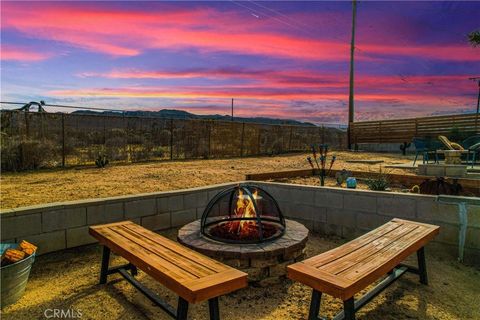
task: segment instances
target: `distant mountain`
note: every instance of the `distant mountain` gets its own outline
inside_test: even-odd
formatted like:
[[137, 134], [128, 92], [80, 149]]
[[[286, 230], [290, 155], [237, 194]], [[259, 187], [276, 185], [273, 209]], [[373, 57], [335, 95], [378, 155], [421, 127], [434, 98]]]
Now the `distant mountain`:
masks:
[[[227, 121], [231, 121], [231, 117], [227, 115], [199, 115], [180, 110], [164, 109], [157, 111], [126, 111], [123, 113], [110, 111], [96, 112], [98, 111], [84, 110], [74, 111], [73, 114], [89, 114], [116, 115], [123, 114], [127, 116], [152, 117], [175, 119], [203, 119]], [[313, 123], [297, 121], [298, 120], [278, 119], [263, 117], [234, 117], [234, 121], [239, 122], [259, 123], [268, 124], [300, 125], [303, 126], [315, 126]]]

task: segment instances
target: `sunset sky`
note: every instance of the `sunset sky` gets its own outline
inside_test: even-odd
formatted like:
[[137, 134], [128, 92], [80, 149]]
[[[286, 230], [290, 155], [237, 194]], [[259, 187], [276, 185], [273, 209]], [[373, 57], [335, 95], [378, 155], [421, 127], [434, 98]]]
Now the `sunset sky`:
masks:
[[[180, 109], [200, 114], [229, 114], [230, 98], [235, 98], [236, 116], [262, 116], [303, 120], [318, 123], [343, 123], [347, 122], [349, 51], [351, 28], [351, 1], [327, 2], [322, 1], [296, 2], [235, 1], [207, 2], [127, 2], [121, 1], [91, 2], [1, 2], [1, 100], [22, 102], [44, 100], [48, 103], [135, 110]], [[384, 119], [467, 112], [475, 111], [478, 87], [469, 77], [480, 76], [480, 47], [472, 48], [467, 41], [466, 34], [480, 28], [480, 2], [359, 2], [357, 18], [356, 83], [356, 120]]]

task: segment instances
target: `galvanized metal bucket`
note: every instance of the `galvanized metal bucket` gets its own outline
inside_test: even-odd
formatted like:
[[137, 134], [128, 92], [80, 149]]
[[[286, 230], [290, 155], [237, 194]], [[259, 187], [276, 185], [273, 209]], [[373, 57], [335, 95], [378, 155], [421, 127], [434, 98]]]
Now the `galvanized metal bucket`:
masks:
[[[0, 268], [0, 273], [1, 289], [0, 296], [1, 298], [0, 309], [14, 303], [21, 298], [25, 290], [31, 268], [35, 258], [35, 253], [30, 256], [18, 262]], [[18, 247], [18, 244], [12, 243], [4, 243], [0, 245], [0, 254], [2, 254], [6, 249]]]

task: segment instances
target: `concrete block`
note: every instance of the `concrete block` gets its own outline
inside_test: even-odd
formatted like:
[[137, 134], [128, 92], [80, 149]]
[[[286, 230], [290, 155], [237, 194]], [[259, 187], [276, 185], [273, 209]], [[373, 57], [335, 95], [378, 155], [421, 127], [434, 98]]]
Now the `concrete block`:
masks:
[[163, 230], [171, 228], [171, 214], [169, 213], [162, 213], [164, 214], [160, 214], [141, 218], [141, 225], [148, 229], [153, 230]]
[[467, 208], [468, 220], [468, 225], [474, 227], [480, 228], [480, 206], [469, 205]]
[[184, 209], [185, 208], [184, 203], [184, 196], [182, 195], [177, 195], [179, 196], [175, 196], [169, 197], [168, 202], [168, 207], [171, 212], [175, 211], [179, 211]]
[[426, 168], [426, 175], [429, 176], [441, 177], [445, 176], [445, 168], [442, 166], [438, 166], [428, 165]]
[[349, 194], [345, 194], [343, 203], [344, 203], [343, 207], [346, 209], [367, 212], [376, 213], [377, 209], [377, 204], [376, 197], [372, 196], [364, 195], [356, 195], [351, 193]]
[[171, 223], [172, 227], [176, 227], [185, 225], [186, 224], [195, 220], [196, 220], [196, 209], [188, 209], [182, 211], [172, 212], [171, 217]]
[[341, 228], [342, 232], [342, 237], [349, 240], [354, 239], [360, 236], [364, 233], [357, 229], [353, 227], [342, 226]]
[[169, 199], [169, 197], [165, 196], [157, 198], [156, 197], [157, 209], [157, 213], [161, 214], [162, 213], [169, 213], [170, 211], [168, 203]]
[[466, 176], [467, 172], [467, 166], [450, 165], [445, 167], [445, 175], [449, 177], [462, 177]]
[[440, 231], [439, 235], [435, 238], [436, 241], [444, 243], [458, 245], [459, 233], [459, 228], [456, 226], [451, 225], [447, 224], [436, 224], [440, 226]]
[[201, 219], [202, 216], [204, 212], [205, 208], [206, 207], [202, 207], [200, 208], [196, 208], [196, 217], [197, 219]]
[[124, 215], [123, 203], [118, 203], [111, 203], [100, 205], [87, 207], [87, 225], [91, 225], [108, 223], [125, 220]]
[[376, 214], [366, 213], [359, 213], [361, 212], [357, 213], [357, 228], [361, 230], [372, 230], [384, 224], [390, 220], [391, 220], [391, 217], [388, 217]]
[[309, 205], [313, 205], [314, 203], [314, 191], [312, 190], [308, 190], [296, 189], [292, 188], [290, 191], [290, 198], [287, 198], [291, 201], [298, 204]]
[[1, 217], [1, 237], [2, 241], [6, 239], [11, 239], [29, 235], [38, 234], [42, 232], [42, 222], [40, 213], [34, 214], [17, 216], [5, 218]]
[[315, 206], [319, 207], [336, 208], [343, 208], [343, 194], [335, 192], [327, 191], [323, 189], [321, 189], [314, 192], [314, 202]]
[[37, 254], [42, 254], [62, 250], [66, 248], [66, 239], [65, 230], [61, 230], [59, 231], [49, 232], [36, 235], [32, 235], [24, 237], [17, 238], [17, 242], [24, 239], [29, 242], [36, 245], [38, 248]]
[[467, 230], [466, 237], [465, 246], [473, 249], [477, 249], [480, 250], [480, 228], [472, 227], [468, 227]]
[[77, 208], [54, 210], [52, 211], [46, 211], [42, 212], [42, 231], [47, 232], [81, 226], [86, 225], [87, 220], [86, 217], [86, 207], [77, 207]]
[[445, 222], [453, 224], [459, 224], [458, 204], [450, 204], [442, 203], [435, 201], [419, 199], [417, 202], [417, 217], [423, 221], [428, 223], [441, 222]]
[[135, 218], [145, 216], [153, 215], [157, 213], [156, 204], [156, 199], [144, 199], [131, 201], [125, 203], [125, 218], [129, 219], [130, 218]]
[[189, 209], [199, 207], [206, 206], [208, 202], [208, 193], [206, 192], [196, 192], [194, 193], [185, 194], [184, 197], [184, 207], [185, 209]]
[[286, 208], [285, 212], [282, 211], [286, 217], [297, 218], [314, 221], [313, 220], [317, 219], [319, 221], [324, 221], [325, 217], [325, 208], [321, 208], [315, 207], [311, 205], [295, 204], [289, 204]]
[[394, 217], [410, 219], [416, 217], [416, 201], [413, 199], [394, 196], [395, 197], [377, 197], [377, 213]]
[[326, 222], [330, 225], [345, 226], [353, 228], [356, 228], [357, 224], [356, 219], [357, 221], [357, 213], [354, 211], [341, 209], [331, 208], [327, 208]]
[[80, 246], [97, 242], [97, 240], [91, 236], [90, 236], [88, 232], [89, 227], [85, 226], [83, 227], [67, 229], [66, 232], [66, 242], [67, 248], [70, 248]]

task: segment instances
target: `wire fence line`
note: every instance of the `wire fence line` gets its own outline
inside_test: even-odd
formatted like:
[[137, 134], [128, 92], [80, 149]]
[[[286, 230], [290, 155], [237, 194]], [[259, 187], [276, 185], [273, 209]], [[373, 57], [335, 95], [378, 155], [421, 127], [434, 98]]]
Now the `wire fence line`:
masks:
[[313, 143], [325, 143], [340, 150], [346, 147], [346, 132], [338, 129], [325, 127], [263, 124], [212, 120], [190, 120], [141, 117], [116, 115], [94, 115], [59, 113], [31, 112], [12, 110], [0, 110], [1, 126], [1, 170], [19, 170], [87, 165], [92, 165], [99, 156], [104, 156], [111, 162], [123, 163], [156, 160], [203, 159], [237, 157], [278, 154], [308, 150]]

